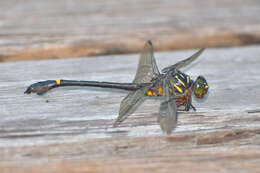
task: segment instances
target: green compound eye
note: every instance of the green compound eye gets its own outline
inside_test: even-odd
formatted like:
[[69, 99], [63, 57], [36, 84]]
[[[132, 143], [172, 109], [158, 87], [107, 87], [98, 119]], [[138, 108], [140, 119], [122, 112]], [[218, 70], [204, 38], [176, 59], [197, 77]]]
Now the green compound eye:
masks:
[[206, 80], [203, 76], [199, 76], [196, 80], [193, 85], [193, 90], [194, 94], [196, 97], [197, 98], [203, 99], [202, 98], [207, 94], [209, 86]]

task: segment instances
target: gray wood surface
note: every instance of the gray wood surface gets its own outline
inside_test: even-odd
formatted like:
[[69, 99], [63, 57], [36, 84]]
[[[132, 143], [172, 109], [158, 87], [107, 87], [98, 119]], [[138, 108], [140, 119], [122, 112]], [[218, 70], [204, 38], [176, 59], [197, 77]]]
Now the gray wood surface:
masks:
[[[79, 58], [60, 60], [50, 60], [0, 63], [0, 153], [1, 157], [0, 168], [7, 172], [25, 172], [29, 170], [33, 172], [71, 172], [79, 170], [91, 170], [95, 172], [108, 172], [119, 169], [124, 172], [151, 170], [156, 169], [160, 172], [168, 172], [174, 168], [188, 172], [193, 169], [202, 172], [228, 172], [235, 170], [242, 172], [258, 172], [260, 163], [260, 112], [260, 45], [246, 47], [211, 49], [206, 49], [197, 62], [183, 70], [194, 78], [199, 75], [205, 76], [210, 86], [210, 93], [206, 101], [200, 102], [193, 100], [198, 112], [184, 112], [179, 114], [178, 126], [171, 136], [163, 135], [156, 121], [159, 106], [159, 102], [155, 100], [149, 100], [117, 128], [113, 128], [112, 125], [117, 116], [120, 102], [127, 93], [118, 90], [72, 87], [55, 89], [43, 96], [22, 94], [28, 86], [35, 82], [50, 79], [73, 79], [124, 82], [131, 82], [134, 77], [139, 55], [135, 54], [129, 55], [102, 56], [94, 58]], [[187, 57], [197, 50], [154, 53], [160, 69]]]
[[147, 0], [135, 1], [123, 0], [119, 1], [115, 0], [106, 1], [100, 0], [93, 1], [69, 0], [29, 0], [23, 1], [9, 0], [0, 2], [0, 61], [14, 61], [27, 59], [76, 57], [93, 55], [127, 53], [128, 52], [138, 52], [140, 48], [147, 39], [152, 39], [156, 45], [158, 50], [170, 50], [180, 48], [184, 49], [191, 48], [248, 44], [260, 43], [260, 20], [259, 16], [260, 6], [260, 0], [238, 0], [234, 1], [230, 0], [185, 0], [181, 1], [171, 0]]

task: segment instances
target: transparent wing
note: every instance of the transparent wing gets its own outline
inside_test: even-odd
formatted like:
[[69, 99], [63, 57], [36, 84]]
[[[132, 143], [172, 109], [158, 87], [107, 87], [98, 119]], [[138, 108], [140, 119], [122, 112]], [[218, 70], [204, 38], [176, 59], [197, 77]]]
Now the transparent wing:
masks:
[[163, 132], [165, 132], [168, 134], [170, 134], [177, 124], [177, 106], [175, 101], [175, 97], [173, 91], [174, 91], [167, 80], [164, 80], [163, 85], [163, 91], [166, 96], [166, 99], [160, 105], [158, 121]]
[[174, 69], [178, 70], [179, 69], [183, 67], [188, 65], [199, 57], [201, 53], [206, 49], [204, 48], [201, 49], [194, 54], [188, 58], [177, 63], [173, 65], [167, 67], [162, 70], [163, 73], [165, 73]]
[[133, 81], [133, 83], [149, 83], [152, 79], [157, 77], [160, 74], [153, 54], [153, 48], [151, 40], [147, 41], [141, 54], [141, 56], [139, 60], [138, 68], [136, 73], [135, 78]]
[[114, 124], [114, 127], [118, 125], [123, 121], [132, 113], [137, 109], [137, 107], [141, 105], [144, 100], [146, 91], [150, 88], [149, 86], [147, 87], [141, 88], [133, 92], [130, 92], [121, 102], [120, 106], [119, 115], [117, 119]]

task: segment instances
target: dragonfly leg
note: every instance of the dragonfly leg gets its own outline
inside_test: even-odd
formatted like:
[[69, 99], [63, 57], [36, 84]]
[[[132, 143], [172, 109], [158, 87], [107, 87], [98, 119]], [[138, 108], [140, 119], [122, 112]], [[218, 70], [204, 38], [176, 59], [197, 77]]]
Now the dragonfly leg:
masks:
[[184, 104], [185, 105], [185, 109], [183, 110], [188, 111], [189, 111], [191, 107], [195, 112], [196, 110], [196, 109], [192, 104], [190, 100], [188, 103]]
[[195, 111], [196, 111], [196, 108], [191, 104], [190, 103], [191, 108]]

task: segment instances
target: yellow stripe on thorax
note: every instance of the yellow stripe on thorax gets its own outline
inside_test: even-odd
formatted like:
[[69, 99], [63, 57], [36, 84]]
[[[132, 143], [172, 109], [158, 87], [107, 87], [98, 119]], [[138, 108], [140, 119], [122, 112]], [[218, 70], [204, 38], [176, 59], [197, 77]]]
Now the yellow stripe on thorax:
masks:
[[[179, 74], [184, 80], [185, 78], [180, 72]], [[176, 74], [176, 76], [177, 76], [177, 75]]]
[[185, 87], [186, 87], [184, 83], [185, 82], [181, 82], [183, 81], [179, 79], [177, 75], [176, 76], [176, 77], [181, 84]]
[[183, 91], [180, 87], [175, 84], [173, 86], [181, 93], [183, 93]]

